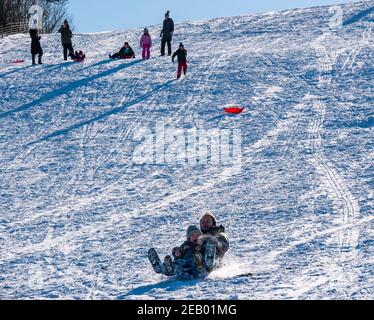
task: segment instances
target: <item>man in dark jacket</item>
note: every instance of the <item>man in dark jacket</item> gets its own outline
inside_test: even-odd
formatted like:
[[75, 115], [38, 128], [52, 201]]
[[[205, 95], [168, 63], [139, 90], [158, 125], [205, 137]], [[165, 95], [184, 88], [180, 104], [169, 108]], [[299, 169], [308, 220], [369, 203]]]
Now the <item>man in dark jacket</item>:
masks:
[[161, 46], [161, 56], [165, 56], [165, 48], [167, 42], [168, 48], [168, 55], [171, 56], [172, 50], [171, 44], [174, 30], [174, 22], [170, 17], [170, 13], [168, 10], [165, 15], [165, 19], [163, 23], [163, 29], [162, 29], [160, 37], [162, 37]]
[[38, 63], [41, 64], [42, 64], [42, 59], [43, 51], [41, 47], [40, 41], [41, 37], [39, 36], [38, 31], [37, 29], [30, 29], [29, 31], [31, 39], [31, 44], [32, 64], [35, 65], [36, 65], [35, 60], [36, 55], [38, 55]]
[[110, 59], [131, 59], [135, 58], [135, 54], [132, 48], [130, 47], [128, 42], [125, 42], [124, 46], [121, 48], [119, 52], [109, 56]]
[[187, 69], [187, 50], [185, 50], [183, 43], [180, 43], [179, 48], [173, 55], [172, 57], [172, 61], [173, 63], [176, 56], [178, 59], [178, 65], [177, 78], [178, 80], [181, 76], [182, 72], [182, 69], [185, 76], [186, 75]]
[[67, 20], [65, 20], [63, 26], [61, 26], [58, 32], [61, 33], [61, 38], [62, 44], [64, 51], [64, 59], [66, 62], [68, 55], [68, 50], [69, 52], [69, 57], [73, 57], [74, 56], [74, 52], [71, 39], [73, 36], [73, 35]]

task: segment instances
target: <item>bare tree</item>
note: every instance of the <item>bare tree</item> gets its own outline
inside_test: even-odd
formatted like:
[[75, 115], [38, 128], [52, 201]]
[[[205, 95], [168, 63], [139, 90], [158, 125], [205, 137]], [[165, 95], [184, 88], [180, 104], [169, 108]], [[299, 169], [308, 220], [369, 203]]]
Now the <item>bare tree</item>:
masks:
[[43, 18], [43, 23], [45, 31], [49, 33], [57, 31], [65, 19], [69, 20], [71, 27], [72, 25], [72, 17], [68, 13], [67, 7], [69, 0], [45, 0], [43, 4], [40, 4], [44, 11]]
[[50, 33], [56, 31], [64, 19], [72, 20], [68, 13], [67, 7], [70, 0], [0, 0], [0, 26], [6, 27], [7, 25], [15, 23], [27, 23], [29, 16], [29, 10], [32, 5], [39, 5], [43, 10], [43, 26], [45, 32]]

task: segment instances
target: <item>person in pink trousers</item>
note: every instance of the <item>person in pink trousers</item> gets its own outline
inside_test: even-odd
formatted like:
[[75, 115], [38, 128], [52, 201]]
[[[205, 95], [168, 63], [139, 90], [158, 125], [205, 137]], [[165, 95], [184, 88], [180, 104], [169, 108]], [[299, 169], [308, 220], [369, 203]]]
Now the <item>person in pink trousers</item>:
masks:
[[147, 28], [145, 28], [144, 31], [144, 33], [141, 38], [140, 42], [140, 46], [143, 50], [142, 53], [142, 57], [145, 61], [145, 59], [150, 59], [150, 52], [152, 45], [152, 41], [151, 37]]

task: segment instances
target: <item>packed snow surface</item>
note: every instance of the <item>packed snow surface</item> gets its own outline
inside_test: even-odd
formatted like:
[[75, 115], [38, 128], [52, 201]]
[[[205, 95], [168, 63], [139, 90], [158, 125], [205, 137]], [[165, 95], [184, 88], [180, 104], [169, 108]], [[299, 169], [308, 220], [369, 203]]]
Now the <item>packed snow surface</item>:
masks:
[[[177, 24], [173, 46], [183, 42], [188, 51], [189, 65], [187, 77], [176, 82], [176, 65], [167, 57], [158, 57], [160, 26], [149, 27], [156, 44], [151, 61], [140, 61], [138, 44], [142, 30], [134, 30], [74, 35], [74, 48], [84, 50], [88, 57], [84, 63], [63, 62], [59, 34], [44, 35], [41, 42], [45, 53], [43, 66], [30, 67], [30, 38], [26, 35], [14, 35], [0, 40], [0, 299], [372, 299], [374, 295], [374, 223], [373, 46], [374, 0], [336, 7], [321, 7]], [[154, 246], [162, 256], [168, 254], [175, 245], [184, 241], [186, 229], [206, 211], [214, 212], [230, 237], [231, 247], [222, 269], [213, 272], [207, 279], [184, 282], [169, 280], [155, 274], [147, 260], [147, 250]], [[141, 144], [142, 133], [155, 133], [160, 122], [172, 132], [206, 131], [212, 140], [227, 132], [240, 143], [240, 163], [169, 162], [135, 161], [135, 152]], [[138, 54], [134, 61], [109, 61], [106, 56], [120, 47], [124, 41], [129, 41]], [[222, 108], [229, 104], [244, 106], [247, 110], [239, 115], [225, 115]], [[26, 59], [24, 64], [8, 64], [13, 59]], [[253, 276], [241, 276], [250, 272]]]

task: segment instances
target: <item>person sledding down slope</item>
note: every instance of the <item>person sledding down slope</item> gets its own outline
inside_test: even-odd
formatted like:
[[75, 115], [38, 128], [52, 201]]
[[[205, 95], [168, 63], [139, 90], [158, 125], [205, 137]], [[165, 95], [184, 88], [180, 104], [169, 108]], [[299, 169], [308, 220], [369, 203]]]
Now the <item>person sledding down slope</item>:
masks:
[[175, 276], [180, 280], [188, 280], [205, 276], [215, 269], [221, 266], [223, 257], [229, 248], [229, 240], [227, 236], [224, 232], [225, 228], [222, 226], [217, 227], [217, 221], [213, 214], [209, 213], [203, 216], [200, 221], [201, 231], [195, 226], [189, 226], [187, 233], [187, 240], [182, 246], [173, 249], [174, 262], [170, 256], [166, 256], [162, 264], [155, 249], [149, 250], [148, 257], [156, 273], [163, 274], [167, 276]]
[[203, 235], [198, 239], [198, 244], [204, 248], [204, 263], [206, 268], [208, 272], [213, 270], [213, 269], [221, 266], [223, 258], [229, 249], [230, 244], [229, 239], [225, 232], [225, 227], [221, 225], [218, 227], [216, 217], [211, 213], [206, 213], [200, 220], [200, 228]]
[[187, 231], [187, 241], [180, 246], [173, 249], [173, 253], [174, 261], [171, 256], [166, 256], [162, 264], [161, 261], [155, 249], [150, 249], [148, 253], [148, 257], [156, 273], [165, 275], [170, 277], [174, 276], [179, 280], [188, 280], [198, 278], [203, 273], [202, 252], [201, 254], [202, 247], [198, 243], [198, 239], [202, 234], [197, 226], [190, 226]]
[[125, 42], [123, 47], [121, 48], [119, 52], [109, 56], [110, 59], [131, 59], [135, 58], [135, 54], [132, 48], [130, 47], [128, 42]]

